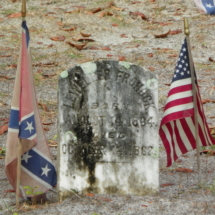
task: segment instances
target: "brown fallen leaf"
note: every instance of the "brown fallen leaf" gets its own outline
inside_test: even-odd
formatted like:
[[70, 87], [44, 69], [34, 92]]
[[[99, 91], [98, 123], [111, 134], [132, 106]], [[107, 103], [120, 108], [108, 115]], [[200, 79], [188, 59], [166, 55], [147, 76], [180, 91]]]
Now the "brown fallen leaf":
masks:
[[109, 51], [112, 50], [108, 47], [102, 47], [101, 50]]
[[211, 150], [202, 150], [204, 151], [200, 152], [200, 155], [204, 154], [211, 155], [215, 155], [215, 151]]
[[44, 111], [49, 112], [49, 111], [46, 105], [42, 103], [38, 103], [38, 106], [41, 106]]
[[66, 44], [70, 45], [70, 46], [75, 48], [79, 50], [82, 50], [87, 44], [88, 43], [80, 44], [75, 44], [68, 41], [67, 40]]
[[178, 57], [178, 55], [173, 54], [169, 54], [171, 55], [168, 55], [168, 57]]
[[139, 1], [135, 1], [131, 2], [131, 4], [133, 4], [142, 3]]
[[113, 57], [113, 55], [109, 54], [107, 54], [107, 57]]
[[174, 170], [177, 172], [185, 172], [189, 173], [194, 172], [192, 169], [184, 168], [178, 168]]
[[0, 102], [0, 106], [6, 106], [7, 104], [3, 102]]
[[153, 57], [153, 53], [148, 53], [148, 57], [151, 57], [149, 58]]
[[73, 27], [71, 28], [58, 28], [61, 30], [66, 31], [70, 32], [68, 31], [73, 31], [77, 29], [77, 27]]
[[168, 25], [172, 25], [174, 23], [164, 23], [160, 22], [159, 24], [162, 26]]
[[157, 38], [164, 38], [168, 36], [171, 30], [169, 30], [169, 31], [163, 34], [152, 34]]
[[215, 60], [211, 57], [209, 57], [209, 61], [211, 62], [215, 62]]
[[81, 10], [81, 8], [76, 9], [71, 11], [67, 11], [64, 13], [74, 13], [82, 11]]
[[106, 198], [104, 199], [100, 199], [103, 201], [113, 201], [110, 199]]
[[164, 183], [166, 184], [161, 184], [160, 187], [172, 186], [176, 184], [170, 183]]
[[64, 41], [65, 39], [65, 37], [64, 36], [61, 36], [57, 37], [52, 37], [49, 39], [56, 41]]
[[63, 26], [63, 24], [60, 20], [59, 22], [58, 20], [57, 25], [62, 26]]
[[119, 36], [123, 38], [127, 38], [129, 37], [125, 35], [127, 34], [122, 34]]
[[91, 193], [87, 193], [84, 195], [92, 197], [95, 195]]
[[58, 14], [54, 12], [49, 12], [47, 13], [43, 16], [48, 16], [50, 14]]
[[0, 55], [0, 58], [7, 57], [11, 57], [13, 55]]
[[115, 16], [118, 20], [123, 21], [124, 19], [124, 18], [118, 15]]
[[53, 44], [51, 44], [47, 46], [48, 48], [53, 47]]
[[149, 67], [150, 71], [155, 71], [155, 68], [153, 67]]
[[95, 40], [90, 38], [71, 38], [75, 41], [80, 42], [95, 42]]
[[49, 131], [50, 129], [46, 127], [44, 127], [44, 131]]
[[140, 205], [143, 207], [149, 207], [146, 205]]
[[125, 56], [117, 56], [119, 57], [118, 60], [119, 61], [126, 61], [126, 60]]
[[4, 37], [6, 35], [0, 35], [0, 37]]
[[6, 124], [1, 126], [0, 127], [0, 135], [1, 135], [6, 132], [8, 131], [8, 124]]
[[3, 22], [5, 20], [2, 18], [0, 18], [0, 22]]
[[33, 64], [33, 66], [37, 66], [48, 67], [53, 67], [58, 65], [58, 63], [53, 62], [50, 62], [46, 63], [39, 63]]
[[100, 6], [99, 8], [92, 9], [90, 12], [94, 14], [95, 13], [99, 12], [103, 10]]
[[80, 34], [84, 37], [90, 37], [91, 35], [92, 34], [87, 34], [80, 31]]
[[177, 34], [182, 33], [182, 30], [178, 29], [176, 30], [171, 31], [170, 30], [169, 35], [173, 35]]
[[53, 122], [43, 122], [43, 125], [49, 125], [53, 124]]
[[201, 100], [202, 104], [205, 104], [210, 102], [215, 103], [215, 100], [209, 99], [203, 99], [205, 100]]
[[94, 46], [92, 46], [87, 48], [90, 50], [99, 50], [99, 48]]
[[12, 67], [10, 68], [17, 68], [17, 64], [12, 64], [8, 66]]
[[113, 13], [112, 13], [108, 11], [104, 12], [106, 11], [102, 12], [101, 12], [99, 16], [99, 17], [103, 18], [101, 17], [108, 16], [113, 16]]
[[0, 75], [0, 78], [9, 79], [9, 77]]
[[113, 22], [112, 26], [117, 27], [118, 27], [118, 24], [114, 23]]
[[135, 19], [139, 17], [144, 20], [147, 20], [147, 17], [142, 13], [137, 11], [135, 12], [129, 12], [129, 15], [134, 19]]
[[10, 14], [6, 17], [11, 18], [17, 18], [21, 17], [21, 13], [12, 13], [14, 14]]
[[46, 78], [49, 78], [53, 76], [58, 75], [54, 73], [55, 74], [50, 74], [42, 73], [42, 76]]
[[121, 8], [111, 5], [111, 8], [118, 11], [122, 11], [126, 9], [125, 8]]

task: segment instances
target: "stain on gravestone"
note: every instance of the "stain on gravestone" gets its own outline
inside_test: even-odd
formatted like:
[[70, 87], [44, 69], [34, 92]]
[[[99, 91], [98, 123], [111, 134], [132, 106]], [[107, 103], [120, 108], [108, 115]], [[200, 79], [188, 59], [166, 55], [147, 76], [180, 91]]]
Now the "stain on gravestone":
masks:
[[81, 193], [115, 194], [130, 195], [142, 195], [158, 192], [158, 177], [159, 173], [158, 164], [158, 83], [156, 76], [140, 67], [126, 62], [110, 61], [97, 61], [82, 64], [61, 73], [59, 80], [58, 138], [58, 188], [60, 200], [63, 200], [66, 196], [71, 195], [74, 190]]

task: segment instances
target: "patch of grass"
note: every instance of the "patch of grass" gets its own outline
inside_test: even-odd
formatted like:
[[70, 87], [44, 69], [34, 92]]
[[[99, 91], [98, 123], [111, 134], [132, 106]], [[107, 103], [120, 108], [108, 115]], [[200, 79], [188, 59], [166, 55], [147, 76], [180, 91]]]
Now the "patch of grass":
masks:
[[73, 59], [81, 58], [85, 56], [82, 54], [72, 53], [68, 55]]
[[12, 9], [4, 9], [6, 10], [2, 10], [0, 14], [4, 15], [8, 15], [13, 13], [17, 13], [17, 11]]

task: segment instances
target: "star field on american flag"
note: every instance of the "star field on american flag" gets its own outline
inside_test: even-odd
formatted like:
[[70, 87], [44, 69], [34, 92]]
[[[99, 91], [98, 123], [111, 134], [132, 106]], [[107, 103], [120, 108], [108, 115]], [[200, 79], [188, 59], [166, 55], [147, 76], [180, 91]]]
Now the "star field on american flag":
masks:
[[183, 79], [191, 77], [190, 68], [188, 60], [188, 51], [186, 47], [185, 43], [183, 43], [180, 54], [178, 60], [175, 70], [174, 76], [172, 80], [172, 81], [176, 81], [180, 79]]

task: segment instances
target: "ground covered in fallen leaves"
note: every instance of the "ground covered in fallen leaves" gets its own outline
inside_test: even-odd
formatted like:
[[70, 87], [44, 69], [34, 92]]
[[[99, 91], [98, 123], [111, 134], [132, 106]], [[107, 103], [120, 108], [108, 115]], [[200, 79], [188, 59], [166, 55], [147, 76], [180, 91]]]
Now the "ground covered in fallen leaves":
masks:
[[[190, 36], [192, 51], [206, 117], [212, 133], [215, 125], [215, 113], [214, 109], [215, 95], [215, 59], [214, 52], [215, 44], [214, 40], [215, 16], [209, 16], [199, 12], [192, 1], [188, 0], [158, 0], [141, 0], [137, 1], [123, 0], [116, 0], [112, 2], [104, 0], [27, 0], [27, 21], [31, 37], [31, 47], [34, 76], [40, 110], [42, 119], [54, 162], [56, 162], [57, 152], [57, 87], [58, 75], [63, 71], [80, 63], [97, 60], [110, 59], [130, 62], [141, 66], [157, 75], [159, 82], [159, 119], [161, 119], [169, 88], [181, 46], [184, 39], [183, 28], [183, 17], [188, 17], [190, 25]], [[4, 192], [10, 191], [11, 187], [4, 173], [4, 164], [5, 148], [9, 114], [12, 94], [19, 52], [21, 35], [21, 16], [20, 12], [21, 0], [0, 1], [0, 214], [41, 214], [105, 215], [144, 214], [187, 214], [214, 214], [215, 208], [215, 163], [213, 146], [210, 153], [201, 153], [202, 186], [198, 186], [196, 159], [196, 152], [192, 151], [181, 157], [170, 168], [166, 168], [166, 153], [160, 141], [160, 191], [157, 195], [143, 196], [96, 195], [92, 194], [82, 196], [78, 193], [62, 202], [58, 203], [56, 189], [47, 193], [51, 203], [44, 205], [33, 205], [23, 202], [20, 210], [15, 210], [15, 192]]]

